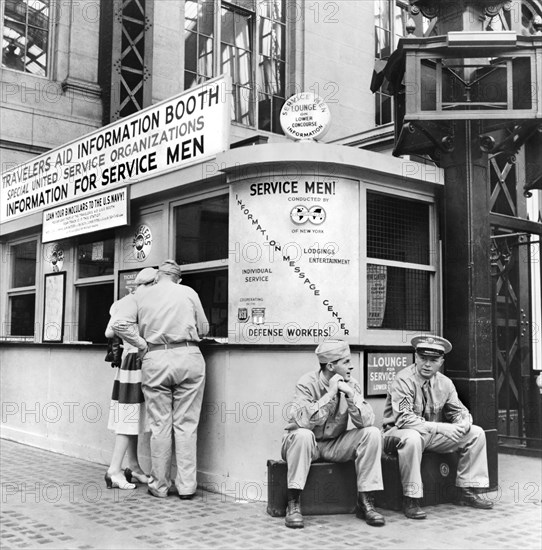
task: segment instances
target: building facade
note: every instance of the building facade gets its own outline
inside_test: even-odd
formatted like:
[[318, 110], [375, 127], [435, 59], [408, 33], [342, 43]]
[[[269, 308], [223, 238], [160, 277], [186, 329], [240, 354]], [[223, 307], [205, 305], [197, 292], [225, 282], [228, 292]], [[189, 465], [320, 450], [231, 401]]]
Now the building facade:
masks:
[[[389, 57], [412, 17], [419, 33], [432, 33], [432, 24], [403, 1], [215, 0], [117, 0], [113, 1], [5, 0], [1, 11], [2, 35], [0, 163], [2, 167], [0, 298], [1, 318], [2, 436], [102, 463], [108, 462], [114, 437], [106, 429], [113, 374], [105, 362], [105, 330], [112, 302], [128, 291], [135, 272], [171, 257], [183, 266], [183, 282], [198, 290], [211, 325], [210, 339], [202, 344], [208, 372], [199, 439], [199, 477], [206, 488], [264, 499], [267, 458], [278, 458], [285, 413], [298, 375], [316, 366], [313, 348], [325, 337], [342, 337], [351, 343], [356, 376], [380, 419], [388, 380], [412, 358], [409, 339], [418, 332], [443, 333], [443, 262], [440, 229], [444, 181], [443, 171], [435, 163], [415, 155], [393, 158], [393, 97], [385, 91], [370, 92], [375, 62]], [[527, 164], [520, 161], [503, 165], [493, 158], [492, 194], [495, 213], [525, 220], [519, 230], [495, 229], [495, 242], [508, 242], [493, 253], [496, 298], [494, 339], [497, 358], [488, 359], [498, 398], [478, 424], [519, 444], [538, 445], [532, 429], [540, 426], [540, 405], [534, 383], [542, 358], [534, 327], [541, 324], [539, 244], [530, 244], [541, 222], [539, 190], [523, 195]], [[284, 100], [304, 91], [323, 98], [332, 118], [327, 133], [317, 142], [288, 140], [279, 122]], [[533, 34], [537, 4], [517, 1], [487, 16], [487, 26]], [[97, 203], [117, 202], [119, 222], [80, 222]], [[151, 143], [163, 140], [164, 168]], [[513, 353], [522, 329], [521, 358]], [[148, 443], [143, 437], [140, 453], [148, 455]], [[512, 233], [522, 233], [520, 241], [508, 241]], [[514, 434], [513, 418], [524, 419]], [[526, 261], [508, 262], [513, 254]]]

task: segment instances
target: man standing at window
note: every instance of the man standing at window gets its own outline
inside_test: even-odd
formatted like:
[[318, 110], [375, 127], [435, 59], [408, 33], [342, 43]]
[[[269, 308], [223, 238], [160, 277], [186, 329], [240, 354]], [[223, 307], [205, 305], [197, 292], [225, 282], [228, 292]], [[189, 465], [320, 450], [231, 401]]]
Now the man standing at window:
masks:
[[172, 432], [174, 437], [177, 467], [177, 474], [174, 482], [181, 500], [194, 498], [197, 486], [196, 473], [197, 428], [199, 423], [205, 380], [205, 362], [197, 344], [208, 331], [208, 323], [197, 293], [189, 287], [178, 284], [181, 279], [181, 268], [174, 260], [167, 260], [159, 266], [155, 285], [134, 293], [134, 300], [128, 301], [128, 306], [117, 313], [113, 326], [115, 333], [137, 347], [143, 355], [142, 370], [142, 384], [151, 430], [151, 480], [148, 493], [161, 498], [166, 497], [171, 484], [170, 473], [172, 449]]
[[423, 451], [428, 450], [445, 453], [459, 450], [456, 485], [461, 488], [460, 504], [483, 509], [492, 509], [492, 502], [479, 496], [473, 488], [489, 488], [485, 433], [482, 428], [472, 424], [472, 416], [459, 399], [453, 382], [439, 371], [444, 362], [444, 355], [452, 350], [452, 344], [447, 340], [437, 336], [421, 336], [413, 337], [411, 343], [416, 351], [414, 364], [401, 370], [395, 378], [387, 397], [384, 414], [383, 426], [385, 433], [385, 445], [393, 444], [397, 450], [404, 498], [403, 507], [406, 517], [412, 519], [426, 519], [426, 513], [419, 507], [419, 501], [423, 496], [421, 465]]
[[[330, 340], [320, 344], [315, 351], [320, 365], [320, 370], [310, 372], [301, 377], [296, 386], [294, 400], [289, 413], [289, 421], [282, 442], [282, 457], [287, 463], [288, 502], [285, 523], [289, 528], [304, 528], [300, 505], [300, 497], [306, 481], [312, 461], [319, 459], [332, 462], [343, 462], [355, 460], [358, 496], [357, 517], [366, 521], [369, 525], [380, 526], [385, 524], [385, 518], [374, 509], [371, 492], [383, 489], [381, 466], [381, 431], [373, 426], [375, 415], [370, 405], [364, 401], [359, 384], [351, 375], [350, 349], [346, 342], [339, 340]], [[346, 430], [350, 418], [356, 429]]]

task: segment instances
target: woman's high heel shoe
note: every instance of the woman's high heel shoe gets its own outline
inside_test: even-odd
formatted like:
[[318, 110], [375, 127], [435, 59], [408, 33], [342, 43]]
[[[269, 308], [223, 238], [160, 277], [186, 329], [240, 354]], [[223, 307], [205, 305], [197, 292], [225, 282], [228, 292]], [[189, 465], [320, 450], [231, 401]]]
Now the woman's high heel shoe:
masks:
[[133, 471], [129, 468], [125, 468], [124, 473], [125, 477], [127, 481], [132, 483], [135, 481], [143, 484], [147, 484], [149, 483], [151, 478], [145, 474], [139, 474]]
[[127, 481], [125, 477], [116, 475], [111, 476], [107, 471], [104, 477], [108, 489], [117, 488], [123, 490], [128, 490], [135, 489], [136, 485]]

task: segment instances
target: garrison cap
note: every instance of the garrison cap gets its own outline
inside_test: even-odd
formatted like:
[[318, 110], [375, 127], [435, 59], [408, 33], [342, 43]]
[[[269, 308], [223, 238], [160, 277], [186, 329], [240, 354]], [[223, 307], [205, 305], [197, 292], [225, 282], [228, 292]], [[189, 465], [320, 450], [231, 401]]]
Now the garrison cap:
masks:
[[148, 284], [155, 280], [157, 274], [157, 270], [150, 267], [148, 267], [141, 270], [137, 275], [133, 283], [137, 285]]
[[446, 339], [438, 336], [428, 335], [421, 335], [413, 338], [412, 337], [411, 344], [415, 349], [418, 354], [428, 356], [439, 357], [451, 351], [453, 345]]
[[316, 348], [315, 352], [320, 363], [326, 363], [336, 361], [348, 357], [350, 354], [350, 349], [347, 342], [340, 340], [329, 340], [323, 342]]
[[159, 267], [158, 271], [164, 273], [181, 277], [181, 268], [175, 260], [169, 259], [163, 262]]

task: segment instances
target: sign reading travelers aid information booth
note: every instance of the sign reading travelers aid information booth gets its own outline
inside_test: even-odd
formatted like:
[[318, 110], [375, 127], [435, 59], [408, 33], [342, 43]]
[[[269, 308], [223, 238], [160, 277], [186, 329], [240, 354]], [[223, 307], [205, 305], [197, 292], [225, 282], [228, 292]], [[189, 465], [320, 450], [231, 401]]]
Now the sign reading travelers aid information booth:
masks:
[[0, 224], [69, 202], [85, 199], [90, 196], [156, 176], [203, 160], [227, 149], [230, 117], [230, 90], [225, 77], [220, 77], [102, 128], [70, 143], [48, 152], [2, 174], [1, 179]]

